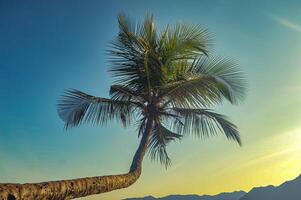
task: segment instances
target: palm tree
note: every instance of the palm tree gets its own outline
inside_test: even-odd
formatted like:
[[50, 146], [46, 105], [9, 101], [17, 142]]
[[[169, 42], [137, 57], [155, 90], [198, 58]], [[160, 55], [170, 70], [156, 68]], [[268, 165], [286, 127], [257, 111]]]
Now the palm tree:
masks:
[[208, 50], [211, 41], [207, 31], [198, 25], [180, 24], [173, 26], [168, 26], [158, 33], [152, 15], [147, 14], [142, 23], [135, 24], [123, 14], [118, 14], [119, 32], [116, 40], [112, 42], [109, 50], [111, 63], [109, 70], [114, 80], [114, 85], [110, 86], [110, 98], [96, 97], [74, 89], [66, 90], [58, 106], [58, 113], [65, 123], [66, 128], [75, 127], [85, 123], [89, 123], [102, 125], [116, 119], [126, 126], [136, 121], [138, 134], [141, 139], [139, 146], [134, 156], [128, 173], [117, 175], [102, 176], [31, 184], [0, 184], [0, 200], [7, 200], [20, 199], [24, 200], [31, 199], [69, 199], [107, 192], [127, 187], [133, 184], [140, 176], [142, 169], [142, 162], [147, 151], [151, 159], [158, 161], [167, 167], [172, 163], [167, 152], [167, 145], [173, 141], [182, 139], [186, 135], [194, 134], [199, 137], [208, 137], [222, 133], [229, 139], [241, 144], [240, 137], [236, 126], [224, 116], [215, 112], [209, 108], [226, 100], [233, 104], [242, 99], [245, 93], [245, 80], [243, 74], [237, 65], [230, 60], [222, 57], [215, 57], [209, 56]]

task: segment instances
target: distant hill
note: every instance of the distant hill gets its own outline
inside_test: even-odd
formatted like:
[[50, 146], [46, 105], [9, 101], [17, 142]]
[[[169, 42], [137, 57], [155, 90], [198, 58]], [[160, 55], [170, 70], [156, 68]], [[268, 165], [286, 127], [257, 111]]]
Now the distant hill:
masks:
[[133, 198], [123, 199], [126, 200], [166, 200], [237, 200], [244, 195], [245, 195], [245, 192], [241, 191], [237, 191], [239, 192], [226, 193], [222, 193], [217, 195], [211, 195], [213, 196], [207, 195], [200, 196], [198, 195], [170, 195], [165, 197], [157, 198], [150, 196], [139, 198]]
[[301, 200], [301, 175], [293, 180], [284, 183], [276, 187], [274, 186], [258, 187], [253, 189], [247, 193], [241, 191], [229, 193], [223, 193], [216, 195], [205, 195], [201, 196], [197, 195], [170, 195], [165, 197], [157, 198], [150, 196], [138, 198], [129, 198], [123, 200]]
[[277, 187], [272, 186], [262, 187], [255, 188], [246, 194], [241, 198], [238, 200], [301, 200], [301, 174], [299, 177], [291, 181], [286, 182]]

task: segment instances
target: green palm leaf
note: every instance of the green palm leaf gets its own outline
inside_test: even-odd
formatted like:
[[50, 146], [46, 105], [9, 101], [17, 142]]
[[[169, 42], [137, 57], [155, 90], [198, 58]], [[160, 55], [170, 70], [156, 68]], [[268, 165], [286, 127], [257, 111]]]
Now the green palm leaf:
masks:
[[111, 44], [111, 48], [109, 52], [111, 56], [110, 60], [112, 64], [110, 70], [109, 70], [117, 83], [121, 85], [125, 85], [134, 89], [148, 91], [150, 87], [150, 83], [153, 85], [160, 85], [162, 80], [162, 75], [159, 61], [155, 51], [156, 43], [156, 30], [153, 21], [153, 17], [150, 15], [146, 15], [145, 19], [142, 25], [133, 23], [129, 18], [122, 14], [121, 13], [118, 17], [119, 26], [120, 28], [118, 36]]
[[[179, 118], [173, 120], [173, 128], [178, 132], [182, 134], [194, 134], [199, 137], [205, 137], [214, 136], [222, 132], [228, 139], [236, 141], [241, 146], [241, 140], [236, 126], [228, 120], [226, 116], [216, 113], [208, 109], [202, 109], [180, 108], [171, 108], [172, 112]], [[178, 120], [180, 118], [181, 122], [180, 124]]]
[[171, 164], [171, 161], [168, 155], [166, 148], [168, 144], [172, 141], [181, 139], [182, 136], [178, 134], [174, 133], [163, 126], [160, 122], [156, 122], [151, 132], [149, 143], [149, 153], [152, 160], [154, 160], [158, 161], [167, 167]]
[[201, 57], [196, 60], [192, 65], [190, 71], [195, 74], [201, 74], [213, 78], [216, 83], [217, 88], [219, 88], [224, 97], [232, 103], [237, 103], [239, 100], [244, 98], [246, 90], [246, 79], [244, 74], [241, 70], [239, 66], [232, 60], [224, 57], [220, 57]]
[[146, 94], [144, 94], [141, 92], [136, 91], [126, 86], [120, 85], [112, 85], [110, 88], [110, 92], [109, 92], [112, 99], [116, 100], [127, 101], [131, 101], [132, 103], [136, 103], [138, 107], [141, 103], [142, 103], [146, 101]]
[[222, 96], [221, 92], [217, 86], [215, 80], [211, 77], [205, 76], [198, 74], [190, 74], [186, 73], [184, 77], [180, 80], [167, 84], [161, 89], [160, 94], [160, 98], [164, 101], [170, 102], [173, 105], [179, 107], [204, 107], [209, 106], [220, 103], [222, 100]]
[[213, 58], [208, 58], [204, 56], [196, 59], [190, 64], [187, 62], [179, 66], [173, 74], [175, 74], [174, 79], [161, 88], [161, 98], [171, 102], [174, 105], [178, 107], [205, 107], [220, 103], [225, 98], [231, 103], [236, 103], [244, 97], [246, 85], [244, 75], [236, 64], [228, 59], [219, 57]]
[[77, 126], [83, 123], [102, 124], [106, 124], [109, 120], [116, 119], [121, 121], [125, 127], [130, 121], [131, 114], [134, 104], [132, 104], [128, 101], [121, 101], [98, 97], [93, 96], [74, 89], [70, 89], [65, 91], [65, 93], [62, 98], [58, 103], [57, 107], [58, 113], [61, 118], [65, 123], [66, 128]]
[[170, 64], [171, 61], [194, 58], [195, 56], [203, 54], [208, 55], [208, 49], [211, 43], [211, 39], [210, 35], [207, 30], [198, 25], [182, 24], [178, 24], [172, 27], [167, 27], [161, 34], [159, 41], [159, 48], [158, 52], [162, 58], [162, 62]]

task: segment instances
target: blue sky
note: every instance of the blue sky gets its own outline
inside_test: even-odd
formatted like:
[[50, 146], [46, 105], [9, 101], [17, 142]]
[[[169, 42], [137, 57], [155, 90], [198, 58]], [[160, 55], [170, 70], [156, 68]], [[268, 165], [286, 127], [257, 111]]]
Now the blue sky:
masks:
[[[217, 110], [228, 115], [240, 128], [244, 146], [240, 148], [223, 137], [202, 141], [188, 138], [179, 144], [171, 144], [170, 149], [174, 165], [167, 171], [158, 164], [152, 163], [146, 158], [144, 171], [140, 180], [132, 188], [103, 195], [102, 199], [118, 199], [131, 196], [140, 196], [151, 194], [160, 196], [172, 193], [196, 193], [200, 194], [243, 189], [247, 190], [256, 185], [275, 184], [298, 175], [301, 170], [300, 152], [301, 128], [299, 124], [301, 117], [300, 105], [301, 101], [300, 73], [301, 31], [301, 3], [297, 1], [246, 1], [222, 0], [208, 1], [134, 1], [128, 0], [120, 1], [56, 1], [32, 1], [0, 0], [0, 110], [0, 182], [28, 182], [80, 177], [125, 172], [128, 168], [138, 142], [137, 135], [134, 126], [124, 130], [119, 124], [113, 123], [105, 127], [97, 127], [85, 126], [65, 131], [63, 125], [56, 112], [56, 103], [65, 88], [74, 88], [99, 96], [107, 96], [111, 80], [107, 72], [108, 62], [105, 50], [118, 31], [116, 16], [119, 11], [123, 11], [134, 19], [140, 20], [147, 11], [153, 13], [159, 27], [179, 22], [198, 23], [208, 28], [214, 39], [213, 54], [223, 55], [236, 59], [248, 76], [249, 90], [246, 100], [235, 108], [226, 104]], [[231, 165], [242, 166], [233, 173]], [[222, 185], [222, 179], [230, 181], [228, 185]], [[216, 176], [211, 177], [207, 175], [217, 172]], [[191, 183], [191, 188], [182, 186]], [[255, 180], [252, 176], [262, 177]], [[268, 174], [264, 168], [269, 168]], [[221, 169], [224, 164], [228, 167]]]

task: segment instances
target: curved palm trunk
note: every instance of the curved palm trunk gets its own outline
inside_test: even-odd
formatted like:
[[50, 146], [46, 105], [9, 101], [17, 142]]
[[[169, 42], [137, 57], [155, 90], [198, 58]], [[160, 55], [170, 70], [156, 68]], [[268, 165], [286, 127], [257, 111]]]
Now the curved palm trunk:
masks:
[[[133, 184], [140, 177], [142, 166], [142, 161], [144, 156], [147, 149], [148, 137], [148, 131], [146, 131], [141, 140], [138, 148], [134, 156], [130, 170], [128, 173], [119, 175], [114, 175], [91, 177], [69, 180], [53, 181], [38, 183], [14, 184], [9, 183], [7, 184], [0, 184], [0, 200], [65, 200], [82, 197], [90, 195], [103, 193], [118, 189], [125, 188]], [[149, 131], [151, 124], [148, 129]]]

